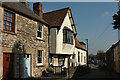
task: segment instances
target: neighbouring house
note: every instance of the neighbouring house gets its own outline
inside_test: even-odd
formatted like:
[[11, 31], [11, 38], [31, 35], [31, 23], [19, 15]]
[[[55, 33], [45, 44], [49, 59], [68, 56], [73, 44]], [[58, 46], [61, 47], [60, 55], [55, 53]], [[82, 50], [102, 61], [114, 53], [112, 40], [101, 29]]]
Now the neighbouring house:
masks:
[[48, 26], [49, 26], [47, 22], [42, 19], [43, 14], [42, 13], [42, 4], [40, 3], [35, 3], [34, 6], [34, 12], [30, 9], [29, 9], [27, 4], [26, 6], [27, 1], [26, 3], [14, 2], [3, 2], [1, 7], [0, 5], [0, 17], [1, 19], [0, 24], [1, 32], [0, 34], [2, 38], [2, 52], [0, 52], [0, 76], [4, 78], [19, 78], [36, 77], [40, 77], [42, 73], [48, 66]]
[[74, 56], [75, 54], [76, 63], [73, 65], [77, 66], [82, 65], [87, 65], [87, 50], [85, 48], [85, 43], [83, 42], [79, 42], [79, 41], [76, 37], [75, 39], [75, 52]]
[[62, 68], [67, 68], [71, 65], [70, 60], [74, 54], [75, 48], [75, 39], [74, 39], [77, 34], [73, 18], [72, 13], [70, 8], [68, 7], [69, 8], [65, 8], [49, 12], [43, 14], [43, 19], [50, 24], [49, 31], [49, 63], [53, 65], [54, 66], [62, 66]]
[[118, 73], [120, 73], [120, 41], [119, 41], [113, 45], [112, 46], [112, 47], [107, 50], [106, 53], [106, 57], [107, 67], [110, 71], [114, 71]]

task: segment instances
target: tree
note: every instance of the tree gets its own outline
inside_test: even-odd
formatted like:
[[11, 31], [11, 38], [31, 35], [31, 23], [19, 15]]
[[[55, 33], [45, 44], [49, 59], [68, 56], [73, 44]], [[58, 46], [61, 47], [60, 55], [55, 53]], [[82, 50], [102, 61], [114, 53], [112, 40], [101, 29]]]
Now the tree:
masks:
[[89, 60], [90, 59], [94, 60], [95, 56], [94, 54], [89, 54], [88, 58], [89, 56]]
[[97, 55], [96, 54], [97, 59], [104, 61], [105, 59], [105, 52], [101, 50], [98, 50]]

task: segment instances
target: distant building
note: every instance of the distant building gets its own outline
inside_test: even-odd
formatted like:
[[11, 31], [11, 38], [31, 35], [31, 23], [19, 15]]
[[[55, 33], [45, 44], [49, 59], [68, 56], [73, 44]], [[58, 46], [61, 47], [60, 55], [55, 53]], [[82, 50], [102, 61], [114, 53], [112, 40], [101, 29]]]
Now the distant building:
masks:
[[[84, 46], [85, 46], [85, 43], [83, 42], [79, 42], [77, 38], [75, 38], [75, 57], [76, 61], [75, 66], [84, 65], [88, 64], [87, 63], [87, 51]], [[81, 43], [81, 44], [80, 45], [80, 43]]]

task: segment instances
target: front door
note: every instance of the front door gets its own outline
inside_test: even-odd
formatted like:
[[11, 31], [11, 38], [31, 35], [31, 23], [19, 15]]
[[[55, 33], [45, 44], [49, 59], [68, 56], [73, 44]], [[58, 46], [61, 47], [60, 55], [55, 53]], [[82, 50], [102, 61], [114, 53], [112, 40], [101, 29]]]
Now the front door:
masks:
[[13, 54], [3, 54], [3, 78], [13, 78], [14, 72], [13, 59], [14, 59]]
[[29, 54], [25, 54], [24, 57], [24, 78], [27, 78], [31, 76], [31, 55]]

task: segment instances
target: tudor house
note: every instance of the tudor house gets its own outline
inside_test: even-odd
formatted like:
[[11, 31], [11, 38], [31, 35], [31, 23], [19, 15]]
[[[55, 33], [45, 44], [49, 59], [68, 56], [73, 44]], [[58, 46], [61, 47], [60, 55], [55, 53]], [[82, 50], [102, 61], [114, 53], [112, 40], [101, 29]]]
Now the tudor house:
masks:
[[77, 34], [76, 29], [74, 23], [73, 17], [71, 11], [72, 10], [68, 7], [69, 8], [65, 8], [49, 12], [43, 14], [43, 19], [47, 22], [48, 22], [50, 26], [49, 29], [49, 63], [53, 65], [54, 66], [62, 66], [62, 68], [66, 67], [67, 68], [71, 65], [70, 60], [70, 58], [71, 60], [75, 50], [75, 39], [74, 39]]
[[42, 71], [46, 69], [48, 66], [48, 23], [43, 20], [42, 17], [43, 15], [38, 12], [42, 12], [42, 4], [38, 3], [37, 2], [34, 6], [34, 12], [28, 8], [28, 6], [26, 2], [25, 4], [18, 2], [4, 2], [0, 8], [0, 19], [1, 17], [0, 26], [1, 31], [0, 34], [2, 38], [2, 45], [0, 48], [2, 48], [2, 50], [0, 53], [0, 76], [4, 78], [12, 78], [10, 77], [19, 78], [36, 77], [40, 77], [42, 73]]

